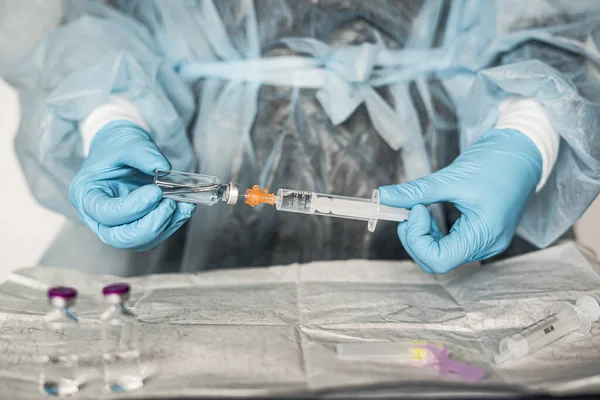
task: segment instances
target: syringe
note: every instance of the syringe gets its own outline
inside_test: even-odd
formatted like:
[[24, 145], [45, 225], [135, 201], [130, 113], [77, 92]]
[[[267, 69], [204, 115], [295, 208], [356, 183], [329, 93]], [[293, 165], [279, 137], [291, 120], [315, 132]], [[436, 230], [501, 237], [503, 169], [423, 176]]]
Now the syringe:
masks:
[[591, 328], [591, 324], [600, 318], [600, 306], [596, 300], [590, 296], [582, 296], [577, 300], [575, 305], [568, 302], [563, 302], [555, 304], [551, 315], [523, 329], [516, 333], [502, 339], [499, 344], [499, 354], [495, 356], [495, 363], [501, 363], [510, 360], [520, 359], [545, 346], [571, 332], [576, 331], [583, 334], [588, 333]]
[[483, 379], [485, 375], [485, 371], [479, 368], [473, 367], [454, 360], [450, 356], [448, 348], [443, 346], [439, 343], [435, 344], [422, 341], [413, 341], [401, 340], [396, 342], [371, 342], [341, 343], [337, 345], [337, 354], [340, 359], [359, 363], [367, 361], [404, 363], [409, 365], [422, 366], [434, 366], [439, 368], [439, 372], [441, 376], [451, 374], [455, 374], [465, 380], [472, 381], [477, 381]]
[[379, 191], [375, 189], [371, 199], [356, 198], [289, 189], [279, 189], [276, 195], [270, 194], [263, 188], [262, 192], [257, 185], [251, 189], [247, 189], [245, 202], [253, 207], [258, 204], [265, 203], [274, 205], [278, 211], [320, 215], [366, 221], [368, 222], [368, 230], [374, 232], [378, 220], [383, 220], [401, 222], [408, 218], [409, 210], [381, 205], [379, 199]]
[[[417, 364], [423, 364], [430, 363], [436, 359], [424, 346], [428, 342], [415, 340], [401, 340], [393, 342], [361, 342], [339, 343], [336, 347], [337, 357], [343, 360], [362, 362], [367, 361], [384, 361], [389, 360], [398, 363]], [[443, 347], [439, 343], [434, 345], [441, 349]]]

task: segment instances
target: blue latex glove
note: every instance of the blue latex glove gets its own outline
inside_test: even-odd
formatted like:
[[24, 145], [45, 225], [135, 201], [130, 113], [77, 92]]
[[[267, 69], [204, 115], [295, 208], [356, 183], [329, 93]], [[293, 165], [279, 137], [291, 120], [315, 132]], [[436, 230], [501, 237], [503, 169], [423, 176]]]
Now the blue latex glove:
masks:
[[92, 229], [103, 242], [117, 248], [143, 251], [158, 245], [172, 234], [191, 217], [195, 209], [194, 204], [178, 203], [170, 199], [163, 199], [161, 189], [151, 183], [155, 169], [169, 170], [171, 166], [159, 149], [151, 140], [147, 132], [135, 124], [125, 121], [113, 121], [104, 126], [96, 135], [92, 141], [89, 154], [70, 186], [70, 200], [86, 225]]
[[[541, 178], [542, 172], [542, 159], [539, 150], [531, 140], [517, 130], [490, 130], [446, 168], [420, 179], [403, 184], [380, 187], [381, 204], [412, 209], [407, 220], [398, 225], [398, 235], [407, 252], [427, 273], [445, 273], [462, 264], [491, 257], [501, 252], [507, 248], [523, 215], [527, 204]], [[443, 237], [425, 205], [451, 201], [462, 214], [452, 227], [448, 235]]]

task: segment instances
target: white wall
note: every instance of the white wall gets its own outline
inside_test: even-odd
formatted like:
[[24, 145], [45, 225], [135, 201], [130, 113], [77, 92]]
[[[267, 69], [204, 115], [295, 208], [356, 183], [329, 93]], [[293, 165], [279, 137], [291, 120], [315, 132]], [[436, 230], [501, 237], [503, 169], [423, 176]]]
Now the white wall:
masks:
[[16, 92], [0, 79], [0, 170], [3, 174], [0, 185], [0, 282], [4, 281], [5, 276], [11, 271], [18, 267], [36, 265], [38, 261], [59, 230], [64, 220], [62, 216], [47, 210], [37, 203], [30, 193], [14, 152], [13, 140], [18, 128], [19, 112], [18, 98]]
[[[5, 276], [12, 270], [18, 267], [35, 265], [38, 261], [64, 222], [63, 217], [44, 208], [36, 202], [29, 192], [27, 185], [14, 153], [13, 139], [18, 127], [18, 120], [19, 112], [16, 92], [0, 79], [0, 169], [3, 173], [2, 181], [0, 187], [0, 256], [0, 283], [4, 280]], [[580, 242], [589, 247], [600, 257], [600, 199], [597, 199], [576, 227]]]

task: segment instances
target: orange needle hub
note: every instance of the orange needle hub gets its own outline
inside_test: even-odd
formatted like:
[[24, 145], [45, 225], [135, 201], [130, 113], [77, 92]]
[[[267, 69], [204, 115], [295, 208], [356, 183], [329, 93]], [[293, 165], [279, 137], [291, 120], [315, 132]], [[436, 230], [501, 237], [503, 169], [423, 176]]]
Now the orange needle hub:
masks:
[[254, 185], [251, 189], [246, 189], [246, 194], [245, 203], [252, 207], [254, 207], [259, 204], [264, 203], [274, 205], [276, 199], [274, 194], [270, 194], [264, 187], [261, 192], [261, 190], [258, 185]]

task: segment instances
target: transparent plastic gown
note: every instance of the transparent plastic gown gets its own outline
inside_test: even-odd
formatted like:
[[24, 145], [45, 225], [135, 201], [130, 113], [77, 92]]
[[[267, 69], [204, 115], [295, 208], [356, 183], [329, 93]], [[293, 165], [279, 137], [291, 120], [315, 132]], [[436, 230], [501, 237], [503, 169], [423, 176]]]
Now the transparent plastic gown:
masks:
[[[593, 1], [377, 1], [168, 1], [63, 1], [63, 26], [47, 34], [39, 44], [18, 60], [0, 51], [0, 66], [3, 77], [19, 90], [23, 117], [16, 142], [19, 158], [34, 194], [44, 205], [76, 218], [68, 202], [68, 186], [83, 160], [83, 150], [76, 123], [115, 92], [133, 102], [152, 130], [153, 136], [176, 170], [199, 172], [250, 187], [255, 183], [272, 188], [285, 187], [366, 198], [379, 185], [412, 180], [445, 166], [495, 122], [498, 103], [511, 94], [533, 97], [544, 106], [562, 139], [557, 163], [544, 189], [533, 198], [517, 233], [536, 246], [546, 246], [562, 235], [581, 215], [600, 190], [600, 137], [598, 133], [600, 3]], [[92, 243], [105, 259], [117, 260], [119, 275], [165, 271], [194, 271], [209, 268], [280, 264], [318, 260], [361, 258], [397, 258], [405, 255], [395, 235], [395, 223], [383, 224], [372, 235], [358, 222], [276, 213], [269, 209], [220, 206], [198, 211], [183, 231], [147, 254], [137, 255], [107, 248], [75, 223], [59, 237], [44, 261], [67, 266], [85, 264], [90, 270], [103, 271], [105, 262], [89, 261]], [[433, 214], [444, 226], [453, 219], [447, 208], [436, 207]], [[74, 244], [73, 238], [87, 243], [85, 254]], [[29, 44], [16, 35], [13, 43]]]

